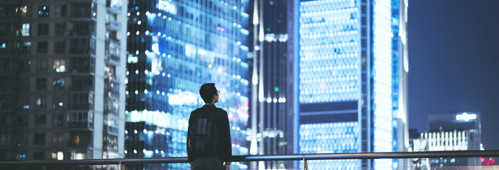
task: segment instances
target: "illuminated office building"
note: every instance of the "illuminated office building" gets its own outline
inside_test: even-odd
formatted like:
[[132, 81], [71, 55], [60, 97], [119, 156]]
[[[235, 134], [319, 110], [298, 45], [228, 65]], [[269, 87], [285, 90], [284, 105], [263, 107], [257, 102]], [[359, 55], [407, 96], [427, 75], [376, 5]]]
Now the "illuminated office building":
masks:
[[123, 158], [124, 146], [125, 90], [125, 81], [126, 7], [127, 1], [123, 0], [58, 0], [56, 1], [0, 1], [0, 8], [0, 84], [0, 160], [61, 160]]
[[[430, 115], [429, 120], [429, 132], [426, 133], [422, 133], [420, 139], [427, 142], [428, 151], [440, 151], [463, 150], [483, 150], [481, 144], [481, 134], [480, 113], [460, 112], [461, 113], [446, 114]], [[481, 166], [480, 158], [436, 158], [434, 159], [430, 159], [430, 167], [451, 166]]]
[[[253, 27], [250, 31], [253, 36], [249, 36], [254, 46], [249, 50], [253, 50], [253, 57], [249, 60], [252, 64], [250, 68], [250, 76], [253, 77], [251, 88], [251, 100], [250, 105], [251, 129], [254, 137], [251, 141], [251, 154], [263, 154], [267, 155], [284, 154], [292, 154], [292, 137], [293, 133], [287, 129], [293, 129], [292, 122], [292, 117], [286, 102], [288, 94], [289, 84], [288, 64], [287, 60], [288, 58], [287, 9], [287, 1], [269, 1], [255, 0], [252, 5], [253, 13], [251, 16]], [[285, 165], [286, 161], [268, 161], [258, 167], [269, 169], [284, 169], [291, 167]]]
[[[217, 106], [227, 110], [231, 127], [232, 149], [234, 155], [243, 155], [248, 154], [246, 126], [248, 121], [248, 65], [246, 61], [249, 54], [247, 44], [249, 14], [245, 11], [249, 1], [244, 0], [226, 1], [198, 0], [130, 0], [128, 8], [128, 31], [127, 82], [126, 130], [125, 153], [127, 158], [178, 157], [187, 157], [186, 144], [188, 121], [191, 111], [197, 108], [202, 107], [204, 103], [199, 96], [199, 88], [204, 83], [213, 82], [220, 91], [220, 100]], [[188, 164], [160, 164], [156, 165], [145, 165], [137, 168], [152, 169], [158, 168], [181, 169], [188, 169]], [[230, 167], [238, 169], [244, 169], [248, 166], [237, 162]]]
[[[480, 113], [461, 112], [459, 113], [430, 115], [429, 122], [429, 132], [421, 133], [417, 135], [412, 135], [411, 140], [411, 150], [416, 152], [419, 151], [448, 151], [471, 150], [483, 150], [483, 147], [481, 143], [481, 134]], [[412, 167], [419, 169], [431, 169], [431, 167], [454, 166], [481, 166], [481, 159], [477, 157], [471, 157], [469, 158], [427, 158], [413, 159], [413, 163]]]
[[[357, 152], [380, 152], [403, 151], [407, 146], [407, 82], [406, 78], [408, 70], [406, 25], [407, 19], [407, 0], [302, 0], [295, 5], [296, 19], [294, 19], [297, 29], [295, 35], [300, 38], [293, 41], [299, 49], [295, 52], [297, 63], [298, 99], [299, 106], [294, 113], [299, 114], [298, 123], [298, 153], [334, 153]], [[397, 160], [382, 159], [378, 160], [325, 160], [309, 162], [309, 169], [340, 167], [356, 169], [362, 167], [367, 168], [396, 169], [404, 163]]]

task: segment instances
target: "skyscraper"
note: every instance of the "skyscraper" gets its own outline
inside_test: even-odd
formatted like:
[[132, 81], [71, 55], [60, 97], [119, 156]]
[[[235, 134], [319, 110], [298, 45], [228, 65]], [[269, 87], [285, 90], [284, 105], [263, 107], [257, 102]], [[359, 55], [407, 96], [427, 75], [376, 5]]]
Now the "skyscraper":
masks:
[[[252, 154], [292, 154], [292, 137], [293, 133], [289, 133], [286, 129], [292, 129], [292, 117], [288, 117], [289, 111], [286, 101], [288, 94], [287, 92], [290, 86], [287, 82], [290, 80], [287, 68], [288, 64], [287, 57], [288, 59], [287, 8], [287, 1], [265, 1], [253, 0], [253, 11], [252, 20], [253, 28], [250, 32], [254, 35], [250, 39], [253, 43], [253, 47], [249, 49], [253, 51], [253, 58], [250, 59], [251, 64], [250, 71], [252, 77], [250, 111], [252, 134], [254, 136], [251, 147]], [[263, 166], [268, 169], [286, 169], [285, 161], [267, 161]]]
[[[129, 21], [128, 26], [128, 52], [127, 77], [126, 142], [125, 154], [127, 158], [174, 157], [187, 156], [186, 148], [187, 124], [190, 112], [204, 104], [199, 95], [199, 89], [202, 84], [212, 82], [220, 91], [220, 101], [217, 106], [227, 110], [231, 128], [233, 155], [244, 155], [248, 153], [246, 128], [248, 119], [248, 65], [246, 61], [248, 55], [247, 38], [249, 33], [247, 29], [249, 18], [246, 8], [248, 4], [247, 0], [225, 1], [197, 0], [154, 0], [150, 1], [130, 0], [128, 8]], [[188, 169], [188, 164], [170, 164], [168, 165], [145, 165], [144, 168], [165, 167], [172, 169]], [[235, 162], [231, 167], [245, 169], [247, 165]]]
[[102, 159], [123, 157], [124, 142], [124, 126], [125, 84], [126, 4], [124, 0], [83, 0], [79, 1], [62, 0], [58, 1], [0, 1], [0, 68], [1, 72], [0, 93], [0, 160], [37, 160]]
[[[407, 0], [313, 0], [299, 2], [294, 11], [297, 15], [294, 20], [297, 28], [296, 34], [299, 38], [293, 41], [298, 49], [294, 54], [299, 66], [297, 70], [298, 92], [298, 99], [299, 107], [295, 113], [299, 114], [298, 136], [299, 153], [385, 152], [400, 151], [405, 148], [407, 135], [406, 79], [408, 70], [407, 63], [407, 37], [406, 32], [407, 12]], [[336, 167], [397, 168], [399, 164], [398, 160], [338, 160], [310, 162], [308, 167]]]

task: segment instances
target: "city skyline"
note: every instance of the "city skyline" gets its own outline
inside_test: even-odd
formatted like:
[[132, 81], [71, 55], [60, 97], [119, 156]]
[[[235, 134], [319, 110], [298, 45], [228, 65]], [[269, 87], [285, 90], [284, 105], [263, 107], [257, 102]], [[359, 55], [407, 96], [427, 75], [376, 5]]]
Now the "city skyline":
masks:
[[[343, 129], [348, 132], [337, 138], [354, 144], [333, 152], [404, 151], [405, 137], [404, 129], [415, 128], [421, 131], [428, 131], [426, 124], [430, 115], [444, 115], [459, 111], [479, 112], [481, 116], [484, 150], [499, 149], [495, 133], [499, 98], [499, 81], [496, 77], [499, 52], [497, 45], [499, 22], [494, 21], [499, 14], [489, 1], [472, 3], [462, 0], [453, 1], [399, 0], [408, 5], [408, 21], [396, 16], [386, 17], [390, 3], [393, 13], [395, 0], [377, 1], [383, 7], [372, 5], [369, 9], [384, 13], [373, 13], [371, 17], [392, 27], [388, 28], [372, 22], [365, 34], [348, 20], [360, 20], [363, 13], [348, 13], [350, 9], [332, 9], [336, 15], [314, 18], [328, 12], [323, 7], [308, 7], [305, 13], [285, 13], [291, 26], [278, 24], [281, 17], [264, 18], [278, 15], [284, 11], [258, 11], [260, 25], [252, 29], [254, 1], [244, 0], [234, 2], [157, 0], [140, 3], [130, 0], [128, 9], [120, 0], [110, 0], [100, 4], [88, 3], [82, 7], [62, 1], [54, 4], [31, 4], [11, 10], [20, 15], [29, 14], [34, 18], [18, 21], [1, 19], [3, 35], [0, 39], [0, 71], [6, 80], [0, 84], [0, 149], [6, 149], [2, 144], [18, 142], [33, 146], [46, 146], [73, 142], [77, 145], [91, 139], [93, 147], [84, 152], [65, 153], [64, 149], [30, 152], [27, 156], [20, 153], [13, 157], [21, 159], [34, 158], [53, 159], [114, 158], [137, 154], [127, 158], [162, 157], [180, 157], [186, 155], [184, 138], [186, 118], [191, 110], [203, 105], [197, 91], [203, 82], [215, 82], [221, 91], [221, 101], [217, 106], [229, 109], [235, 154], [259, 154], [310, 153], [321, 152], [316, 145], [310, 148], [302, 147], [300, 133], [324, 134], [316, 128]], [[291, 34], [292, 28], [308, 29], [336, 17], [334, 28], [344, 27], [350, 33], [338, 35], [334, 42], [355, 37], [337, 49], [319, 42], [326, 42], [319, 28], [303, 33]], [[300, 8], [320, 1], [288, 1], [269, 1], [259, 5], [271, 9], [272, 4]], [[68, 127], [57, 140], [52, 140], [52, 131], [33, 134], [26, 129]], [[391, 65], [391, 70], [374, 66], [363, 71], [355, 65], [364, 61], [384, 66]], [[382, 60], [363, 58], [362, 37], [370, 39], [365, 50]], [[364, 141], [354, 135], [371, 132], [380, 134]], [[357, 2], [359, 7], [375, 1], [333, 1], [341, 5]], [[89, 126], [90, 135], [71, 132], [84, 125]], [[399, 22], [407, 22], [408, 35], [399, 31]], [[370, 115], [371, 125], [362, 125], [362, 114]], [[252, 67], [260, 69], [257, 78], [256, 85], [252, 75]], [[10, 14], [5, 6], [0, 6], [0, 15]], [[14, 128], [21, 129], [25, 134], [15, 135]], [[250, 133], [251, 123], [256, 123], [258, 128]], [[409, 109], [405, 117], [397, 111]], [[367, 90], [362, 90], [362, 83], [370, 84]], [[251, 37], [257, 38], [257, 45], [252, 44]], [[320, 143], [323, 152], [329, 145]], [[376, 97], [359, 100], [363, 95]], [[79, 15], [71, 10], [87, 11]], [[252, 84], [259, 90], [252, 94]], [[392, 115], [377, 116], [389, 111]], [[405, 44], [409, 54], [403, 54]], [[372, 141], [378, 141], [378, 151]], [[169, 166], [176, 169], [186, 165]], [[84, 76], [81, 72], [96, 73]], [[327, 130], [336, 135], [341, 132]], [[52, 38], [44, 43], [42, 38]], [[369, 78], [361, 78], [365, 72]], [[265, 139], [253, 143], [259, 137]], [[346, 161], [353, 166], [358, 163]], [[92, 132], [104, 130], [102, 134]], [[80, 108], [89, 106], [88, 111]], [[127, 64], [128, 71], [122, 69]], [[218, 10], [220, 14], [209, 11]]]

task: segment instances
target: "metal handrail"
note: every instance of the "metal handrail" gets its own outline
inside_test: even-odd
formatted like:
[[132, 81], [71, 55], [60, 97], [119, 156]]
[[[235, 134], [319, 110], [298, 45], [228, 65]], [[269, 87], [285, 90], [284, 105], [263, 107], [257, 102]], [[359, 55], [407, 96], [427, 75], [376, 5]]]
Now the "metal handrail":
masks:
[[[437, 158], [444, 157], [448, 158], [469, 157], [499, 157], [499, 150], [489, 150], [485, 151], [439, 151], [417, 152], [384, 152], [362, 153], [334, 153], [312, 154], [301, 154], [279, 155], [239, 155], [231, 157], [233, 162], [250, 161], [275, 161], [279, 160], [283, 161], [302, 160], [346, 159], [390, 159], [413, 158]], [[147, 164], [170, 163], [188, 163], [188, 157], [167, 157], [165, 158], [160, 158], [122, 159], [98, 159], [76, 160], [53, 160], [19, 161], [0, 161], [0, 166], [16, 166], [23, 165], [21, 166], [52, 165], [104, 165], [115, 164], [119, 165], [136, 164]]]

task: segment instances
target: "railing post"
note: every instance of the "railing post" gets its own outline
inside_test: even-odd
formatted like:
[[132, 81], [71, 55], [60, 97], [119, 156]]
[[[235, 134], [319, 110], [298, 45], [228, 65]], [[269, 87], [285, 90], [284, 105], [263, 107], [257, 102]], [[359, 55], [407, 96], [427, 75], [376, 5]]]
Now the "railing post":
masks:
[[119, 170], [125, 170], [126, 169], [125, 165], [120, 162], [122, 162], [120, 159], [119, 164]]
[[307, 161], [305, 158], [305, 155], [303, 155], [304, 169], [304, 170], [308, 170], [308, 166]]

